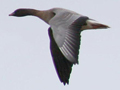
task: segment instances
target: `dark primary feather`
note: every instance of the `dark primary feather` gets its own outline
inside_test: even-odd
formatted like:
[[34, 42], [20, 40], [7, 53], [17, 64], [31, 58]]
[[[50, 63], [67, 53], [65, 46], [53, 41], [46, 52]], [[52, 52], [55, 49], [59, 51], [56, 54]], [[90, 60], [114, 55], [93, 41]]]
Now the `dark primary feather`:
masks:
[[53, 37], [53, 34], [51, 28], [49, 28], [48, 33], [49, 31], [50, 43], [50, 48], [53, 60], [55, 68], [56, 68], [56, 71], [60, 80], [60, 81], [64, 83], [65, 86], [66, 82], [68, 84], [69, 83], [70, 73], [71, 73], [73, 64], [66, 59], [59, 49]]

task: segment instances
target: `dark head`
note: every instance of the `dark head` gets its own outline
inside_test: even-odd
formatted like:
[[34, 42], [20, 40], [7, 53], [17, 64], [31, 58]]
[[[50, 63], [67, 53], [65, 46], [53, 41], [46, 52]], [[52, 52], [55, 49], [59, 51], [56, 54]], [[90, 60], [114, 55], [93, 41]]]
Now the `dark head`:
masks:
[[28, 16], [32, 15], [30, 16], [34, 16], [38, 17], [47, 23], [49, 23], [49, 21], [52, 17], [53, 18], [54, 15], [52, 11], [50, 10], [42, 10], [44, 11], [34, 9], [22, 8], [16, 10], [12, 13], [8, 15], [10, 16], [14, 16], [19, 17]]
[[12, 13], [8, 15], [11, 16], [15, 16], [20, 17], [29, 15], [33, 15], [35, 11], [34, 9], [18, 9], [16, 10]]

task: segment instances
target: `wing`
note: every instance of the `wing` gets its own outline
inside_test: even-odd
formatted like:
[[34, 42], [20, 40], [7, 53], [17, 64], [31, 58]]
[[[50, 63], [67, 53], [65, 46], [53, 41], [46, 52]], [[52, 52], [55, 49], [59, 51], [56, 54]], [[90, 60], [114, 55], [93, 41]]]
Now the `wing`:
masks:
[[59, 13], [59, 14], [54, 16], [49, 22], [49, 23], [51, 27], [52, 28], [49, 28], [50, 43], [50, 47], [53, 60], [56, 70], [60, 80], [64, 83], [64, 84], [69, 83], [69, 79], [72, 68], [72, 65], [76, 63], [78, 63], [78, 57], [80, 45], [80, 39], [81, 27], [85, 24], [87, 19], [88, 19], [88, 17], [77, 15], [79, 14], [74, 14], [67, 12], [68, 13], [64, 12], [66, 13]]
[[66, 82], [68, 85], [69, 81], [70, 73], [71, 73], [73, 64], [66, 59], [60, 50], [57, 44], [56, 43], [54, 38], [53, 37], [53, 33], [50, 27], [48, 31], [49, 32], [50, 42], [50, 48], [53, 60], [56, 71], [60, 80], [60, 81], [64, 83], [65, 86]]
[[53, 33], [53, 37], [55, 40], [55, 41], [57, 44], [60, 50], [67, 60], [73, 63], [78, 63], [78, 57], [80, 45], [80, 36], [81, 30], [80, 30], [82, 26], [87, 22], [85, 21], [89, 18], [88, 17], [77, 15], [79, 14], [75, 15], [73, 14], [66, 12], [68, 13], [63, 13], [55, 16], [51, 21], [50, 19], [49, 25], [50, 23]]

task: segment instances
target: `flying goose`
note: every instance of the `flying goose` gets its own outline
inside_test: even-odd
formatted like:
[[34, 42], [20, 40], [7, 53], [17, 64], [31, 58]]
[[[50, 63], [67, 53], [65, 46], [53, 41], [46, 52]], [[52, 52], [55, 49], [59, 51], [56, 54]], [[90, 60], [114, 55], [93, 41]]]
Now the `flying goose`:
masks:
[[53, 61], [57, 74], [61, 82], [65, 85], [66, 83], [69, 84], [69, 80], [72, 69], [73, 64], [78, 64], [78, 57], [80, 45], [81, 37], [81, 35], [80, 35], [83, 30], [90, 29], [104, 29], [109, 28], [109, 26], [99, 23], [98, 22], [94, 20], [89, 18], [89, 17], [76, 13], [76, 12], [61, 8], [54, 8], [47, 10], [40, 10], [25, 8], [21, 8], [16, 10], [12, 13], [8, 15], [11, 16], [21, 17], [26, 16], [31, 16], [29, 15], [35, 16], [41, 19], [46, 22], [46, 23], [50, 25], [49, 29], [48, 30], [50, 41], [50, 48]]

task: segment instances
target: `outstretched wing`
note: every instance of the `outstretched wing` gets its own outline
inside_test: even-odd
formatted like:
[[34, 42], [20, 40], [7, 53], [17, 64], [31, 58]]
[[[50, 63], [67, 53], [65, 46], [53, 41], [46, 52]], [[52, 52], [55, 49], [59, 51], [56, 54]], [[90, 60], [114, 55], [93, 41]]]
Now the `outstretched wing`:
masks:
[[66, 12], [68, 13], [62, 13], [61, 15], [61, 13], [55, 16], [51, 19], [49, 23], [51, 27], [52, 28], [49, 28], [50, 43], [50, 47], [53, 60], [56, 70], [60, 80], [64, 83], [64, 84], [69, 83], [69, 79], [72, 68], [72, 65], [76, 63], [78, 63], [78, 57], [80, 45], [80, 38], [81, 28], [84, 24], [85, 26], [86, 20], [89, 18], [87, 17], [78, 15], [74, 14], [76, 15]]
[[56, 71], [60, 80], [60, 81], [64, 83], [65, 86], [66, 82], [68, 85], [69, 81], [70, 73], [71, 73], [73, 64], [64, 57], [64, 55], [63, 55], [55, 41], [55, 39], [53, 37], [53, 33], [50, 27], [48, 31], [49, 32], [50, 42], [50, 47], [51, 53], [53, 60]]

